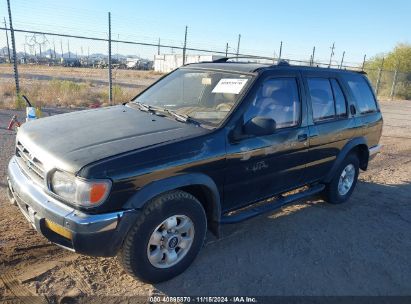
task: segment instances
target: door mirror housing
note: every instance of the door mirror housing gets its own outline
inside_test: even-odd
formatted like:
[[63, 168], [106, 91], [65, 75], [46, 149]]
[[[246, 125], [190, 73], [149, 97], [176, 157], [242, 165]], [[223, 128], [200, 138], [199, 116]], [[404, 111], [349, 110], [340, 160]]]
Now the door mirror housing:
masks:
[[275, 132], [276, 128], [276, 123], [274, 119], [265, 117], [257, 116], [248, 121], [244, 126], [244, 131], [246, 135], [260, 136], [269, 135], [273, 134]]

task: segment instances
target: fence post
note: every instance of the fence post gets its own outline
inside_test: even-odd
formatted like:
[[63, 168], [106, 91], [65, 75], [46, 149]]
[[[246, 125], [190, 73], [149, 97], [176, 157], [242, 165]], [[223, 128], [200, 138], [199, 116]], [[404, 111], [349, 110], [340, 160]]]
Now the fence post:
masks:
[[343, 64], [345, 53], [345, 51], [343, 51], [342, 57], [340, 65], [340, 69], [341, 69]]
[[381, 67], [379, 69], [376, 85], [376, 94], [378, 97], [379, 90], [381, 79], [383, 67], [384, 61], [385, 58], [382, 59]]
[[278, 61], [282, 60], [281, 59], [282, 53], [282, 49], [283, 43], [281, 40], [280, 45], [280, 47]]
[[112, 63], [111, 44], [111, 14], [112, 13], [108, 12], [108, 25], [109, 29], [108, 46], [108, 68], [109, 86], [109, 102], [111, 106], [113, 101], [112, 90]]
[[12, 17], [10, 4], [10, 0], [7, 0], [8, 9], [9, 19], [9, 24], [11, 36], [11, 40], [13, 53], [13, 59], [14, 71], [16, 90], [16, 94], [19, 99], [20, 93], [19, 78], [18, 74], [17, 61], [16, 49], [14, 32], [12, 22]]
[[[237, 52], [237, 57], [239, 56], [240, 44], [241, 38], [241, 34], [239, 34], [238, 37]], [[238, 62], [238, 58], [237, 59]]]
[[314, 61], [315, 51], [315, 47], [314, 45], [311, 57], [311, 62], [310, 66], [314, 65]]
[[394, 98], [396, 85], [397, 84], [398, 68], [398, 64], [397, 67], [394, 73], [394, 76], [392, 85], [390, 95], [391, 100], [395, 99]]
[[186, 26], [185, 29], [184, 47], [183, 48], [183, 65], [185, 65], [186, 59], [186, 54], [187, 38], [187, 34], [188, 26]]

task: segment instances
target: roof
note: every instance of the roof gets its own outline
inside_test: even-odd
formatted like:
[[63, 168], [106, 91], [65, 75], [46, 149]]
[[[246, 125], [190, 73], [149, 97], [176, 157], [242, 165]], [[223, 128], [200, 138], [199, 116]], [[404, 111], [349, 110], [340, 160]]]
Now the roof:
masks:
[[254, 73], [265, 70], [285, 69], [289, 69], [303, 71], [327, 71], [339, 73], [343, 72], [354, 73], [359, 73], [366, 74], [362, 71], [359, 71], [340, 69], [321, 67], [317, 67], [297, 65], [279, 64], [280, 65], [274, 64], [275, 65], [257, 63], [239, 62], [201, 62], [199, 63], [187, 64], [182, 68], [193, 68], [208, 69], [228, 71], [234, 72], [245, 73]]

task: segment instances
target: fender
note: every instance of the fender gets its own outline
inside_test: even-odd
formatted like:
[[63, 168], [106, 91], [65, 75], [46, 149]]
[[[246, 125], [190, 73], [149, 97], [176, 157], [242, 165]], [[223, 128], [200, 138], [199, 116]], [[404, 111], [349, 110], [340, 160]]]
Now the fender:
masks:
[[211, 222], [215, 224], [220, 223], [221, 211], [221, 204], [219, 191], [214, 181], [207, 175], [199, 173], [186, 173], [188, 174], [183, 174], [166, 178], [161, 180], [153, 181], [140, 189], [128, 200], [124, 206], [127, 209], [142, 209], [145, 205], [147, 203], [156, 196], [162, 193], [186, 186], [193, 186], [197, 185], [206, 187], [210, 194], [210, 199], [212, 206], [212, 210], [213, 210]]
[[[368, 147], [367, 142], [367, 140], [363, 137], [356, 137], [351, 140], [347, 143], [339, 153], [331, 169], [323, 181], [327, 183], [331, 181], [334, 175], [336, 170], [338, 170], [338, 169], [345, 158], [351, 150], [357, 146], [362, 145], [364, 145]], [[369, 152], [367, 148], [367, 163], [369, 156]]]

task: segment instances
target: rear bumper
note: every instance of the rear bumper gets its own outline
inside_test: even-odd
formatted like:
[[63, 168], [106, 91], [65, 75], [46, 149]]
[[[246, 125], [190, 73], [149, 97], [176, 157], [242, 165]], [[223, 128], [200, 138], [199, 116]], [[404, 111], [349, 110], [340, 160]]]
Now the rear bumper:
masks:
[[[125, 236], [137, 217], [138, 212], [134, 210], [120, 211], [111, 213], [97, 214], [86, 214], [70, 207], [62, 203], [49, 195], [39, 186], [30, 179], [27, 176], [17, 163], [14, 156], [9, 163], [8, 168], [8, 177], [10, 200], [19, 207], [21, 211], [26, 218], [36, 230], [52, 242], [72, 251], [88, 255], [97, 256], [114, 256], [120, 248]], [[71, 234], [70, 238], [65, 237], [49, 228], [45, 221], [50, 221], [62, 227]]]

